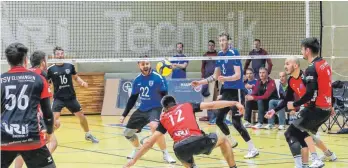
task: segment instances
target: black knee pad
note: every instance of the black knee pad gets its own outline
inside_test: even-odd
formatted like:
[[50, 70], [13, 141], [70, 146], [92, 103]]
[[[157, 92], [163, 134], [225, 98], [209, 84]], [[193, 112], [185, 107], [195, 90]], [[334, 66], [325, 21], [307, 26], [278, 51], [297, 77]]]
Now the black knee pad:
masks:
[[292, 127], [292, 124], [284, 134], [287, 142], [291, 151], [293, 156], [296, 156], [301, 155], [301, 144], [297, 138], [295, 134], [296, 134], [296, 130]]

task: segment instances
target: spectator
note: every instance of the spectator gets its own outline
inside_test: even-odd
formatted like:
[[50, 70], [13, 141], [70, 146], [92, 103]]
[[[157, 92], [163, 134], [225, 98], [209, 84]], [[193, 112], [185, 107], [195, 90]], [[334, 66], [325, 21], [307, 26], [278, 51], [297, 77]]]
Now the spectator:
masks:
[[[177, 61], [171, 61], [172, 66], [170, 67], [173, 69], [172, 76], [173, 79], [182, 78], [186, 78], [186, 69], [188, 65], [188, 61], [183, 60], [179, 60]], [[183, 54], [183, 50], [184, 46], [183, 43], [180, 42], [176, 44], [176, 47], [177, 55], [173, 56], [174, 57], [187, 57]]]
[[[202, 86], [202, 95], [206, 98], [204, 99], [209, 99], [208, 101], [216, 100], [217, 89], [218, 85], [216, 84], [217, 82], [216, 83], [212, 83], [205, 85]], [[215, 60], [204, 60], [202, 61], [201, 72], [201, 77], [203, 78], [207, 78], [212, 75], [214, 74], [215, 66]], [[217, 56], [217, 52], [215, 49], [215, 42], [214, 40], [210, 40], [208, 43], [208, 51], [203, 55], [206, 56]], [[207, 112], [208, 116], [202, 117], [198, 120], [203, 121], [208, 121], [212, 124], [215, 123], [214, 120], [216, 118], [215, 114], [216, 110], [207, 110]]]
[[254, 85], [255, 86], [257, 81], [254, 77], [254, 70], [251, 68], [247, 68], [246, 71], [246, 78], [248, 79], [244, 80], [245, 88], [244, 90], [243, 90], [245, 94], [250, 94], [252, 93], [252, 89]]
[[[269, 110], [273, 109], [278, 106], [281, 102], [285, 98], [288, 86], [287, 76], [285, 72], [281, 72], [279, 73], [280, 81], [279, 88], [278, 92], [280, 97], [280, 99], [274, 99], [270, 100], [269, 105]], [[285, 108], [282, 109], [278, 111], [279, 125], [278, 129], [280, 130], [284, 130], [285, 128], [286, 121], [285, 114]], [[268, 125], [265, 126], [265, 129], [272, 129], [274, 126], [274, 121], [275, 117], [273, 114], [273, 117], [269, 119], [268, 120]]]
[[255, 86], [253, 87], [251, 95], [247, 95], [245, 96], [246, 104], [246, 110], [245, 117], [246, 123], [243, 125], [250, 127], [251, 119], [251, 115], [253, 107], [255, 107], [255, 103], [257, 104], [258, 114], [258, 123], [253, 127], [256, 128], [261, 128], [263, 123], [263, 119], [265, 114], [265, 109], [268, 109], [268, 105], [270, 100], [273, 99], [277, 99], [278, 97], [275, 81], [269, 77], [268, 76], [268, 72], [266, 68], [262, 67], [259, 69], [259, 73], [260, 79], [258, 79]]
[[[272, 63], [271, 59], [247, 59], [245, 63], [245, 70], [248, 69], [250, 63], [252, 62], [252, 69], [256, 70], [255, 71], [255, 78], [258, 79], [259, 79], [259, 69], [262, 67], [266, 67], [266, 62], [267, 60], [268, 68], [268, 74], [270, 74], [272, 69], [273, 64]], [[251, 52], [250, 50], [249, 55], [268, 55], [267, 51], [260, 47], [261, 46], [261, 42], [260, 39], [255, 39], [254, 42], [254, 47], [255, 47]], [[246, 73], [244, 70], [244, 74]]]

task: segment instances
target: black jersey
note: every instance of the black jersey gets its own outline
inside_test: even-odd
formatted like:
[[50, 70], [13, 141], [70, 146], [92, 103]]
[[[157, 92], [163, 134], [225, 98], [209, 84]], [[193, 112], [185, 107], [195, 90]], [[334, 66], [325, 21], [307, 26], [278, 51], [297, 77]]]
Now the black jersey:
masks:
[[63, 99], [61, 100], [71, 99], [76, 97], [76, 94], [73, 85], [73, 78], [72, 80], [73, 75], [76, 75], [76, 73], [74, 65], [69, 63], [65, 63], [62, 65], [53, 65], [48, 68], [47, 77], [53, 84], [54, 88], [54, 98]]
[[47, 81], [42, 76], [30, 71], [23, 67], [19, 66], [11, 68], [11, 70], [5, 73], [1, 74], [1, 146], [1, 150], [27, 150], [36, 149], [43, 146], [45, 144], [44, 135], [39, 126], [39, 111], [40, 99], [49, 98], [51, 94]]

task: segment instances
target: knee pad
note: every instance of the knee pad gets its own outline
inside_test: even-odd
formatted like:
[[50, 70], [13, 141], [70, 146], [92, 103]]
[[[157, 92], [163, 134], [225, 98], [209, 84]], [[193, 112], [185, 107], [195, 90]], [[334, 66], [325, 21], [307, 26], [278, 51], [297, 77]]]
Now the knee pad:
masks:
[[301, 145], [297, 138], [293, 135], [293, 130], [290, 126], [289, 129], [284, 133], [286, 140], [288, 143], [288, 144], [293, 156], [296, 156], [301, 155]]
[[135, 134], [137, 131], [137, 129], [133, 129], [127, 128], [124, 130], [124, 135], [128, 140], [133, 141], [137, 138], [137, 135]]

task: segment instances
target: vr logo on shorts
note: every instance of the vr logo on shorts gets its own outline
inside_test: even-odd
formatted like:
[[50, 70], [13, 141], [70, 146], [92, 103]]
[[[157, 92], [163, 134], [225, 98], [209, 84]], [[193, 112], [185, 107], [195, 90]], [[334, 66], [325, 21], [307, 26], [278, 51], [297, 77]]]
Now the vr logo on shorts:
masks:
[[70, 69], [65, 69], [65, 72], [68, 74], [70, 74]]
[[150, 79], [149, 84], [150, 87], [153, 86], [154, 82], [155, 81], [151, 80]]

